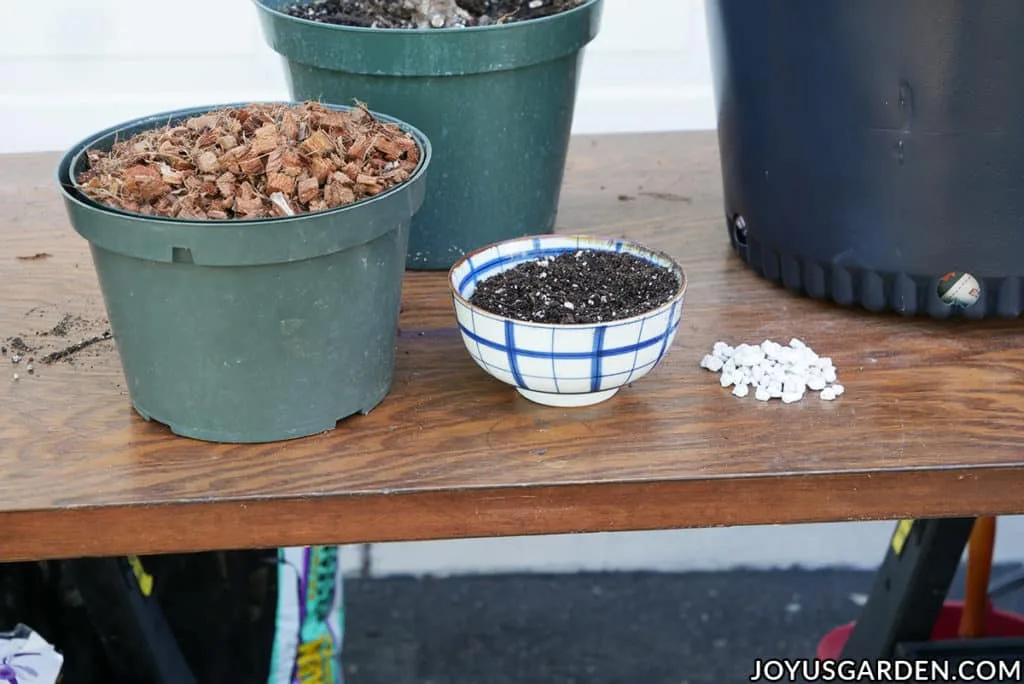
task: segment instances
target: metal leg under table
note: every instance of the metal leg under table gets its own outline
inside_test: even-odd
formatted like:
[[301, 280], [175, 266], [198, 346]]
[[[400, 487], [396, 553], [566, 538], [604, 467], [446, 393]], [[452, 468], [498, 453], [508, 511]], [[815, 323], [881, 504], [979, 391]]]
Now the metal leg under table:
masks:
[[928, 642], [970, 537], [975, 518], [940, 518], [942, 519], [903, 520], [898, 523], [885, 557], [876, 575], [868, 598], [841, 654], [841, 659], [891, 659], [899, 642]]
[[129, 684], [195, 684], [196, 680], [185, 659], [159, 605], [141, 585], [149, 580], [139, 566], [133, 567], [132, 559], [121, 557], [81, 558], [61, 561], [64, 572], [78, 591], [95, 630], [105, 650], [118, 682]]
[[[994, 683], [1020, 681], [1024, 646], [1024, 639], [997, 637], [932, 641], [931, 636], [974, 526], [975, 517], [920, 520], [903, 520], [897, 524], [884, 560], [875, 577], [869, 597], [839, 657], [844, 660], [923, 660], [953, 664], [966, 661], [983, 664], [995, 678], [984, 678]], [[988, 598], [993, 598], [1024, 586], [1024, 574], [1016, 573], [989, 585]], [[1000, 660], [1008, 666], [1002, 670], [992, 664]]]

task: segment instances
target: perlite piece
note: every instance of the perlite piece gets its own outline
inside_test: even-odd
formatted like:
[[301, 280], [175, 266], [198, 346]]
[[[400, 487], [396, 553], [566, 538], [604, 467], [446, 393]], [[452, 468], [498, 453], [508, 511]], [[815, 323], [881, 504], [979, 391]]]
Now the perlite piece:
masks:
[[724, 341], [715, 342], [710, 353], [701, 358], [700, 367], [720, 374], [720, 383], [723, 388], [733, 387], [731, 394], [741, 398], [746, 397], [753, 388], [754, 400], [765, 401], [776, 398], [787, 404], [801, 401], [808, 390], [818, 392], [821, 400], [832, 401], [843, 394], [845, 388], [837, 382], [837, 371], [830, 357], [822, 357], [800, 339], [793, 338], [786, 346], [767, 339], [759, 344], [741, 344], [733, 346]]

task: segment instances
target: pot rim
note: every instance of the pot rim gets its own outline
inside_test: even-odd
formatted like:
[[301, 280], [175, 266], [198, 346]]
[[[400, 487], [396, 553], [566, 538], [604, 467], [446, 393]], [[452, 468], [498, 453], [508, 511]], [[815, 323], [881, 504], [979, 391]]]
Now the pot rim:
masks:
[[[511, 322], [518, 325], [547, 329], [585, 329], [611, 325], [626, 325], [656, 316], [666, 311], [670, 311], [684, 298], [688, 284], [688, 278], [685, 270], [677, 259], [663, 251], [650, 248], [637, 240], [582, 233], [559, 234], [555, 233], [528, 235], [492, 243], [465, 254], [448, 269], [447, 280], [449, 289], [453, 297], [473, 312], [498, 320]], [[530, 240], [538, 240], [542, 243], [554, 239], [580, 239], [602, 243], [620, 243], [637, 251], [628, 253], [641, 257], [649, 255], [662, 259], [679, 279], [680, 285], [678, 290], [668, 301], [657, 307], [631, 317], [593, 323], [572, 324], [540, 323], [512, 318], [488, 311], [472, 304], [460, 293], [454, 279], [455, 271], [473, 257], [501, 245]], [[598, 251], [611, 251], [603, 248]]]
[[[303, 104], [304, 100], [252, 100], [190, 107], [149, 114], [115, 124], [78, 141], [66, 150], [59, 161], [55, 174], [57, 182], [65, 198], [85, 209], [118, 215], [126, 219], [147, 223], [152, 222], [164, 223], [176, 226], [263, 226], [291, 222], [309, 217], [324, 217], [383, 201], [410, 188], [426, 173], [432, 157], [432, 146], [428, 137], [418, 128], [403, 120], [368, 109], [373, 117], [388, 123], [394, 123], [415, 140], [420, 152], [419, 162], [408, 179], [377, 195], [361, 199], [349, 204], [321, 211], [300, 213], [290, 216], [274, 216], [251, 219], [198, 219], [148, 215], [116, 208], [92, 199], [79, 189], [72, 176], [72, 170], [83, 156], [101, 139], [148, 122], [154, 123], [142, 130], [151, 130], [171, 122], [227, 108], [237, 108], [253, 105], [277, 105], [294, 106]], [[336, 111], [349, 111], [357, 107], [353, 105], [341, 105], [316, 101], [320, 105]]]

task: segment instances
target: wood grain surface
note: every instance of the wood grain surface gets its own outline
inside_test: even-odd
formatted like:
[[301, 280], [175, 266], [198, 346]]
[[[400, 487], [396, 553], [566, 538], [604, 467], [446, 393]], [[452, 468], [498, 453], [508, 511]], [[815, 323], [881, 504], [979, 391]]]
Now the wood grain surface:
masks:
[[[533, 405], [473, 365], [456, 330], [443, 273], [410, 273], [405, 284], [396, 378], [391, 395], [371, 414], [344, 420], [330, 433], [290, 442], [261, 445], [217, 445], [180, 438], [132, 413], [113, 342], [101, 342], [69, 363], [48, 364], [14, 382], [9, 360], [0, 379], [0, 560], [313, 544], [728, 525], [1024, 512], [1024, 339], [1019, 321], [939, 322], [872, 314], [798, 297], [754, 276], [732, 255], [725, 232], [716, 141], [711, 132], [574, 138], [557, 225], [560, 232], [629, 236], [674, 254], [686, 268], [690, 281], [680, 333], [663, 364], [605, 404], [576, 410]], [[52, 176], [57, 154], [0, 156], [0, 339], [48, 329], [66, 312], [103, 323], [103, 308], [86, 242], [70, 229]], [[715, 341], [787, 341], [795, 335], [834, 360], [847, 393], [831, 404], [811, 395], [794, 405], [732, 397], [698, 362]]]

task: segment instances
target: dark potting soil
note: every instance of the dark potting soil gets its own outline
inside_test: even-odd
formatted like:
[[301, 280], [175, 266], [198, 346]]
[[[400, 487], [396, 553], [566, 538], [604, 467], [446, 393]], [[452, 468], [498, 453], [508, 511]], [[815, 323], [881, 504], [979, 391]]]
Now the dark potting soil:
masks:
[[310, 0], [285, 7], [282, 11], [291, 16], [330, 24], [363, 27], [386, 28], [447, 28], [512, 23], [558, 14], [581, 5], [584, 0]]
[[[112, 344], [102, 349], [100, 343], [114, 340], [107, 321], [101, 318], [91, 319], [64, 312], [53, 326], [0, 339], [0, 358], [11, 363], [10, 369], [14, 379], [32, 376], [38, 377], [37, 366], [54, 364], [58, 361], [74, 365], [82, 356], [101, 357], [113, 350]], [[24, 315], [43, 320], [53, 320], [55, 313], [36, 307]]]
[[494, 314], [522, 321], [551, 324], [587, 324], [620, 320], [645, 313], [666, 303], [678, 292], [681, 284], [671, 270], [627, 253], [581, 250], [541, 260], [525, 262], [480, 282], [469, 300], [471, 304]]

